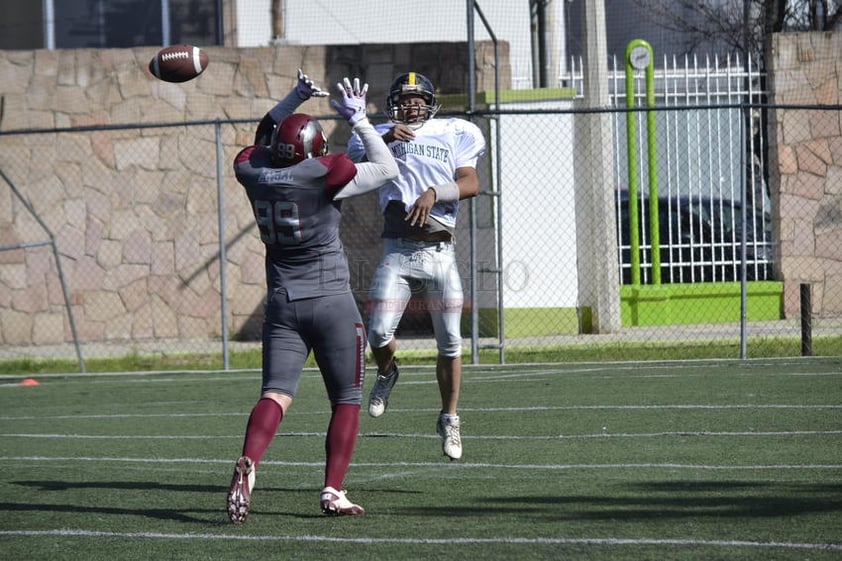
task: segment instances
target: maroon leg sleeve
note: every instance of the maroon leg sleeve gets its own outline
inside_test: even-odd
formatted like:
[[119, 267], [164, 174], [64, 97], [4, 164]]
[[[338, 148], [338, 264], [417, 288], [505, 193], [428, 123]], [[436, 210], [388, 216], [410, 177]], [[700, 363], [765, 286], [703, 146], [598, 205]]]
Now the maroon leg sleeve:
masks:
[[252, 459], [256, 468], [274, 437], [283, 417], [283, 410], [277, 402], [268, 398], [262, 398], [257, 402], [252, 411], [247, 424], [242, 454]]
[[325, 485], [341, 490], [354, 452], [359, 426], [359, 417], [360, 405], [338, 404], [332, 407], [333, 411], [327, 433], [325, 446], [326, 452]]

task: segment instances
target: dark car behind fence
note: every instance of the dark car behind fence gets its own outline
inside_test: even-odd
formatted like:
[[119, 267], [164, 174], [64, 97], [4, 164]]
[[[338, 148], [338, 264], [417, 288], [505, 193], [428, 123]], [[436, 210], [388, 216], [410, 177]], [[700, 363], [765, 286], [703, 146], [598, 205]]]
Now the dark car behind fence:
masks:
[[[773, 280], [773, 252], [771, 215], [761, 209], [746, 208], [745, 245], [743, 245], [743, 227], [741, 202], [723, 198], [675, 195], [658, 197], [658, 205], [661, 278], [661, 283], [693, 283], [739, 281], [742, 277], [742, 259], [744, 254], [747, 280]], [[652, 284], [652, 228], [649, 209], [650, 199], [642, 195], [638, 200], [638, 223], [641, 284]], [[629, 200], [628, 190], [621, 190], [617, 194], [619, 248], [622, 284], [632, 284]]]

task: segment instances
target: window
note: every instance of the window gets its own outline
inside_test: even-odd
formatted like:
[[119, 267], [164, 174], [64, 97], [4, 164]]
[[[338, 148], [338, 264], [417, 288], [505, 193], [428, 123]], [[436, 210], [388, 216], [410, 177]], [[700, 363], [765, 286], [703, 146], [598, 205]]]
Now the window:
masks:
[[[4, 49], [71, 48], [124, 48], [185, 43], [204, 45], [220, 44], [217, 22], [221, 1], [191, 0], [48, 0], [41, 2], [22, 3], [18, 0], [0, 0], [0, 14], [15, 14], [15, 27], [3, 36], [0, 45]], [[24, 27], [29, 31], [16, 33], [11, 32]], [[27, 10], [21, 10], [21, 4], [25, 4]]]

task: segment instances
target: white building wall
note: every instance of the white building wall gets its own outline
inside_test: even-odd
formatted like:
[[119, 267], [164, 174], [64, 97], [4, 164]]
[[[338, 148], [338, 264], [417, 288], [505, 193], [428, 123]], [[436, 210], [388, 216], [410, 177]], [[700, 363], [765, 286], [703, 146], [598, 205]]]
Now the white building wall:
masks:
[[[458, 42], [467, 40], [466, 2], [455, 0], [427, 0], [420, 4], [409, 5], [405, 2], [384, 2], [377, 0], [323, 0], [316, 2], [309, 0], [283, 0], [283, 41], [289, 44], [312, 45], [332, 45], [378, 43]], [[532, 88], [532, 63], [529, 0], [481, 0], [478, 4], [496, 38], [509, 43], [512, 69], [512, 83], [515, 90]], [[237, 0], [238, 47], [268, 46], [272, 38], [271, 27], [271, 0]], [[554, 0], [557, 41], [560, 51], [557, 55], [561, 65], [565, 65], [563, 0]], [[491, 40], [479, 16], [475, 16], [475, 35], [477, 40]]]
[[[507, 308], [572, 308], [577, 306], [578, 292], [576, 220], [575, 216], [574, 131], [573, 115], [553, 115], [553, 135], [541, 135], [541, 158], [536, 159], [535, 143], [527, 140], [547, 126], [547, 115], [521, 115], [505, 115], [500, 118], [501, 134], [501, 189], [503, 205], [502, 221], [503, 279], [503, 300]], [[503, 104], [505, 110], [542, 109], [572, 109], [571, 101]], [[495, 151], [492, 144], [487, 152], [494, 157]]]
[[272, 39], [271, 0], [237, 0], [236, 9], [237, 47], [257, 47], [269, 45]]

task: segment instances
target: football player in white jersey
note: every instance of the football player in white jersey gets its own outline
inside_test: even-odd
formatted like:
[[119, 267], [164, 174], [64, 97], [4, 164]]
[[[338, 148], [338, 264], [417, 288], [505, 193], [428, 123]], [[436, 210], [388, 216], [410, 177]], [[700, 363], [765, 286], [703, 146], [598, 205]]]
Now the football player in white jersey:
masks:
[[363, 140], [370, 162], [354, 164], [346, 154], [328, 154], [327, 139], [319, 122], [309, 115], [293, 111], [310, 96], [327, 96], [300, 69], [297, 85], [278, 105], [267, 113], [257, 128], [254, 144], [238, 153], [233, 166], [238, 180], [246, 190], [265, 249], [267, 291], [263, 329], [263, 367], [262, 390], [248, 420], [241, 456], [236, 462], [227, 497], [227, 514], [232, 523], [244, 523], [250, 510], [256, 471], [294, 398], [306, 358], [312, 351], [318, 364], [331, 405], [331, 416], [325, 440], [326, 461], [320, 508], [327, 515], [363, 515], [364, 509], [348, 499], [342, 486], [357, 440], [365, 365], [365, 332], [359, 311], [350, 288], [350, 274], [340, 237], [341, 199], [368, 192], [397, 176], [398, 170], [393, 157], [366, 117], [367, 84], [360, 88], [359, 80], [338, 85], [343, 101], [331, 103]]
[[[378, 370], [375, 384], [369, 395], [369, 414], [376, 418], [384, 413], [399, 373], [395, 360], [396, 344], [394, 334], [411, 297], [418, 297], [430, 314], [438, 351], [436, 373], [442, 405], [435, 428], [442, 439], [442, 452], [454, 461], [462, 456], [460, 421], [457, 409], [461, 386], [462, 362], [462, 340], [460, 328], [463, 299], [462, 285], [455, 258], [454, 241], [459, 200], [476, 196], [480, 186], [476, 166], [486, 147], [484, 136], [475, 124], [459, 118], [434, 118], [439, 109], [434, 86], [428, 78], [415, 71], [398, 75], [391, 85], [387, 101], [389, 123], [375, 125], [398, 163], [399, 176], [379, 188], [379, 200], [384, 219], [384, 252], [373, 278], [369, 293], [369, 342]], [[353, 135], [346, 151], [353, 161], [361, 161], [367, 154], [358, 135]]]

